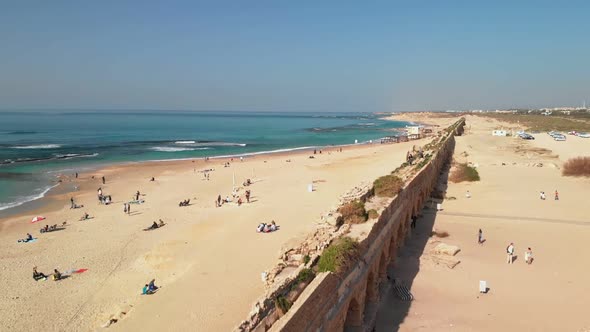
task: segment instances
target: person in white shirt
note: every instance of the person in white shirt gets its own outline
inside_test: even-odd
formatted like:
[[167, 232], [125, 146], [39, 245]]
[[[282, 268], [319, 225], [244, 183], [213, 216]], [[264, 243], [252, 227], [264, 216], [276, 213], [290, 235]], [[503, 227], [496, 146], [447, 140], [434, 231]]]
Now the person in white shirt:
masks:
[[507, 262], [508, 264], [512, 264], [513, 263], [514, 247], [513, 243], [509, 243], [511, 244], [507, 247]]
[[525, 262], [530, 265], [532, 263], [533, 257], [532, 251], [530, 247], [529, 247], [527, 251], [526, 251], [524, 256], [525, 258]]

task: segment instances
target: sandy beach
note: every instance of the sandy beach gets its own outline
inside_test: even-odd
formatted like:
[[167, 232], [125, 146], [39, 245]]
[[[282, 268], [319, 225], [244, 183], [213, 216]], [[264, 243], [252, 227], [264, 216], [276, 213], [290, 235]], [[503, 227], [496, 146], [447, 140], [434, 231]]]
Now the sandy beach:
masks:
[[[388, 173], [404, 161], [406, 151], [416, 144], [426, 144], [425, 140], [396, 144], [345, 147], [341, 153], [337, 149], [325, 150], [310, 160], [311, 151], [251, 157], [233, 161], [220, 159], [145, 163], [111, 167], [89, 174], [81, 173], [79, 179], [64, 179], [64, 185], [77, 185], [81, 189], [72, 196], [84, 208], [70, 209], [70, 195], [51, 197], [52, 202], [41, 210], [1, 220], [0, 269], [6, 281], [0, 288], [1, 330], [17, 330], [86, 331], [99, 329], [112, 319], [118, 320], [108, 328], [116, 330], [174, 330], [229, 331], [247, 316], [254, 301], [265, 292], [260, 273], [273, 267], [283, 246], [305, 235], [317, 226], [323, 213], [338, 204], [338, 197], [356, 186]], [[238, 206], [235, 201], [217, 208], [214, 203], [217, 196], [231, 196], [234, 173], [237, 186], [250, 177], [251, 202]], [[33, 266], [47, 275], [56, 268], [61, 272], [89, 269], [60, 281], [35, 281], [32, 277]], [[257, 224], [275, 220], [281, 230], [268, 234], [255, 233]], [[155, 295], [141, 296], [142, 286], [154, 278], [160, 288]], [[129, 200], [139, 190], [144, 204], [131, 204], [131, 214], [123, 213], [123, 204]], [[114, 199], [112, 205], [100, 205], [96, 196], [99, 187]], [[39, 229], [46, 224], [58, 224], [67, 223], [64, 230], [40, 234]], [[158, 219], [165, 221], [165, 227], [147, 232], [142, 230]], [[28, 232], [38, 239], [32, 243], [16, 243]], [[30, 219], [41, 214], [46, 220], [32, 224]], [[190, 206], [179, 207], [178, 202], [190, 198]], [[213, 168], [207, 181], [201, 171]], [[309, 183], [314, 183], [314, 192], [306, 191]], [[92, 219], [78, 221], [85, 212]], [[101, 176], [106, 176], [106, 184], [101, 183]], [[244, 198], [244, 187], [238, 193]]]
[[[510, 129], [513, 125], [473, 116], [466, 116], [466, 135], [457, 138], [454, 159], [459, 162], [469, 162], [476, 166], [481, 178], [478, 182], [449, 183], [442, 211], [424, 210], [412, 239], [408, 241], [391, 273], [409, 285], [415, 298], [411, 303], [398, 301], [390, 292], [381, 305], [378, 320], [377, 331], [550, 331], [587, 331], [590, 325], [586, 307], [590, 306], [589, 287], [584, 277], [588, 274], [590, 254], [586, 241], [590, 234], [590, 207], [587, 202], [590, 191], [590, 179], [563, 177], [560, 169], [567, 159], [576, 156], [590, 156], [590, 140], [569, 135], [566, 142], [556, 142], [545, 133], [535, 134], [535, 141], [527, 141], [512, 137], [496, 137], [491, 135], [492, 130], [501, 128]], [[449, 236], [441, 240], [448, 244], [458, 246], [461, 250], [455, 257], [461, 262], [453, 269], [437, 264], [431, 252], [433, 245], [429, 234], [434, 229], [448, 232]], [[515, 247], [515, 262], [511, 265], [507, 264], [506, 247], [512, 242]], [[488, 282], [488, 294], [480, 294], [478, 288], [480, 279]], [[534, 262], [529, 265], [525, 263], [525, 250], [532, 248]], [[479, 228], [483, 231], [484, 244], [479, 245], [476, 240]], [[548, 199], [540, 200], [540, 191], [544, 191]], [[553, 199], [556, 189], [560, 200]], [[468, 190], [472, 198], [465, 197]]]

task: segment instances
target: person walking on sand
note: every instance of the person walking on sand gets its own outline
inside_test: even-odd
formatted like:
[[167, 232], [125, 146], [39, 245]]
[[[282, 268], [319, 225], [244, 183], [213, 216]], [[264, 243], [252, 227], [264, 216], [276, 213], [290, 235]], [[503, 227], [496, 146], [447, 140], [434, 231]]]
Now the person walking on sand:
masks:
[[481, 229], [479, 229], [478, 234], [478, 244], [481, 244], [479, 245], [483, 244], [483, 233]]
[[105, 184], [106, 180], [104, 176], [102, 176], [102, 184]]
[[127, 204], [127, 214], [130, 215], [131, 205], [132, 204]]
[[74, 209], [75, 207], [74, 199], [72, 196], [70, 202], [71, 200], [71, 209]]
[[533, 259], [533, 254], [531, 248], [529, 247], [525, 253], [525, 263], [530, 265], [532, 263]]
[[559, 200], [559, 195], [557, 190], [555, 190], [555, 193], [554, 200]]
[[513, 263], [514, 253], [515, 248], [514, 247], [513, 243], [510, 243], [506, 249], [507, 251], [507, 262], [508, 264], [512, 264]]
[[466, 194], [466, 198], [469, 198], [467, 199], [471, 198], [471, 195], [469, 190], [467, 190]]
[[545, 200], [546, 198], [546, 196], [544, 192], [542, 191], [540, 191], [540, 198], [541, 200]]
[[412, 220], [411, 225], [411, 229], [415, 229], [416, 225], [417, 217], [416, 215], [412, 215], [411, 220]]
[[127, 205], [128, 207], [127, 203], [124, 203], [124, 213], [127, 213], [128, 208]]

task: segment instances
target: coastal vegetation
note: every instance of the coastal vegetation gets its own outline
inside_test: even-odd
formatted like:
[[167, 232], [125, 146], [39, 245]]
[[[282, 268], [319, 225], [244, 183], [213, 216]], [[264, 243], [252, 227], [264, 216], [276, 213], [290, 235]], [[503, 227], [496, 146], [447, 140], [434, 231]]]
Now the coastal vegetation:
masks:
[[590, 177], [590, 157], [575, 157], [577, 158], [572, 158], [566, 161], [563, 166], [562, 173], [565, 176], [571, 176], [578, 177], [582, 176], [586, 177]]
[[344, 272], [344, 269], [352, 262], [358, 258], [359, 244], [358, 242], [349, 237], [344, 237], [335, 240], [332, 244], [325, 249], [320, 258], [318, 264], [318, 272], [329, 272], [339, 273]]
[[365, 211], [365, 206], [363, 202], [356, 200], [345, 204], [338, 209], [338, 211], [342, 216], [344, 224], [345, 223], [353, 224], [357, 224], [366, 222], [368, 218], [368, 214], [366, 210]]
[[368, 215], [369, 219], [377, 219], [379, 217], [379, 213], [374, 209], [370, 209], [368, 212]]
[[455, 183], [464, 182], [470, 182], [479, 181], [480, 177], [477, 169], [465, 163], [456, 164], [450, 176], [450, 180]]
[[396, 175], [387, 175], [379, 178], [374, 181], [374, 191], [375, 195], [383, 197], [393, 197], [397, 195], [402, 189], [404, 185], [404, 181]]
[[292, 304], [285, 296], [280, 295], [275, 298], [275, 306], [284, 314], [291, 308]]
[[582, 132], [590, 131], [590, 119], [586, 117], [574, 116], [573, 115], [568, 117], [555, 115], [547, 116], [539, 114], [513, 114], [491, 113], [482, 113], [480, 116], [491, 118], [501, 121], [518, 124], [531, 131], [570, 131], [574, 130]]

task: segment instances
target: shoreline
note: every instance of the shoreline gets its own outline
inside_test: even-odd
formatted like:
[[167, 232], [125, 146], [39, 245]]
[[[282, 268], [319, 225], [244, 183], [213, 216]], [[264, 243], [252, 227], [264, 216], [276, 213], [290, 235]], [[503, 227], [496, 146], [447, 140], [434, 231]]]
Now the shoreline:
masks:
[[[340, 148], [356, 146], [365, 146], [375, 144], [376, 139], [357, 143], [332, 145], [324, 145], [308, 146], [276, 149], [224, 155], [204, 156], [181, 158], [162, 159], [131, 161], [113, 162], [100, 162], [92, 166], [85, 165], [78, 171], [79, 175], [90, 172], [98, 173], [114, 167], [120, 167], [132, 165], [148, 165], [152, 163], [169, 163], [186, 161], [211, 160], [220, 160], [244, 157], [245, 158], [250, 158], [258, 156], [288, 154], [309, 151], [315, 149], [319, 150], [333, 148]], [[68, 171], [75, 174], [75, 168], [69, 168], [61, 170], [53, 170], [49, 172], [56, 180], [52, 181], [42, 193], [35, 196], [35, 198], [21, 202], [12, 202], [7, 205], [13, 205], [7, 208], [0, 209], [0, 224], [4, 219], [11, 218], [18, 215], [36, 211], [48, 205], [48, 201], [53, 197], [61, 194], [56, 194], [56, 192], [62, 184], [63, 177], [67, 179], [70, 177], [64, 174]], [[75, 191], [66, 189], [66, 193], [71, 193]], [[406, 129], [399, 127], [401, 132]], [[384, 118], [383, 120], [389, 121]]]
[[[64, 317], [56, 320], [40, 320], [36, 326], [53, 330], [92, 330], [108, 321], [110, 317], [119, 317], [119, 322], [110, 328], [116, 330], [132, 330], [147, 323], [153, 330], [178, 329], [190, 326], [205, 330], [229, 330], [248, 312], [251, 305], [264, 291], [265, 285], [260, 280], [261, 273], [275, 265], [277, 250], [322, 225], [322, 216], [340, 201], [342, 195], [385, 174], [403, 162], [406, 152], [414, 145], [425, 145], [429, 139], [394, 144], [360, 144], [346, 147], [329, 146], [313, 157], [312, 149], [251, 156], [243, 160], [227, 158], [121, 164], [80, 174], [77, 180], [72, 176], [63, 176], [63, 188], [71, 188], [74, 183], [81, 188], [74, 197], [76, 204], [84, 205], [84, 209], [71, 209], [67, 191], [51, 196], [50, 206], [38, 210], [48, 220], [32, 225], [26, 213], [3, 221], [0, 249], [3, 253], [0, 268], [10, 281], [1, 290], [7, 295], [0, 302], [0, 309], [6, 310], [6, 318], [1, 325], [9, 329], [27, 329], [32, 322], [23, 317], [40, 303], [47, 308], [46, 317]], [[28, 277], [32, 266], [38, 266], [40, 271], [90, 269], [82, 275], [74, 275], [62, 282], [36, 283]], [[230, 197], [234, 183], [238, 184], [237, 193], [243, 199], [245, 190], [252, 190], [251, 202], [239, 205], [234, 202], [216, 208], [213, 200], [220, 195]], [[158, 286], [164, 286], [155, 297], [138, 296], [138, 286], [145, 282], [155, 278]], [[281, 230], [271, 234], [256, 233], [256, 225], [275, 219]], [[123, 213], [123, 203], [129, 202], [136, 191], [141, 191], [145, 204], [132, 204], [132, 213]], [[39, 234], [39, 229], [46, 224], [60, 224], [66, 221], [64, 231]], [[113, 205], [99, 205], [95, 194], [99, 186], [105, 195], [112, 195]], [[168, 225], [161, 230], [146, 232], [141, 231], [160, 218]], [[33, 244], [15, 243], [27, 232], [40, 239]], [[245, 248], [256, 253], [256, 259], [245, 259]], [[179, 207], [179, 201], [190, 199], [190, 206]], [[214, 169], [209, 179], [199, 171]], [[156, 311], [166, 320], [158, 320], [149, 313]], [[78, 219], [86, 212], [93, 218], [87, 220]], [[253, 180], [251, 186], [240, 185], [248, 178]], [[183, 298], [184, 306], [180, 307], [175, 299]], [[187, 291], [200, 296], [186, 297]], [[121, 311], [127, 313], [124, 321], [120, 316]], [[104, 186], [101, 180], [103, 174], [107, 178]], [[313, 191], [309, 193], [308, 184], [313, 184]], [[215, 316], [214, 312], [223, 313], [223, 317]], [[230, 162], [230, 167], [224, 167], [224, 162]], [[239, 271], [239, 278], [231, 271]]]
[[[369, 141], [359, 143], [336, 145], [299, 147], [247, 153], [232, 155], [227, 155], [204, 157], [134, 161], [117, 162], [110, 164], [98, 164], [94, 167], [85, 166], [82, 172], [78, 172], [79, 178], [77, 179], [60, 171], [52, 171], [58, 182], [53, 185], [39, 197], [0, 211], [0, 230], [4, 229], [7, 222], [17, 218], [24, 218], [25, 216], [56, 212], [64, 206], [60, 202], [65, 196], [72, 195], [85, 195], [89, 190], [81, 187], [93, 179], [83, 178], [84, 175], [97, 177], [97, 174], [124, 171], [128, 168], [135, 167], [146, 168], [160, 166], [168, 166], [172, 167], [177, 166], [185, 162], [203, 162], [207, 163], [207, 159], [210, 160], [228, 162], [235, 158], [254, 159], [261, 158], [265, 156], [277, 157], [290, 156], [299, 156], [315, 149], [332, 153], [334, 149], [345, 148], [349, 148], [361, 149], [381, 144]], [[77, 183], [78, 190], [68, 189], [64, 188], [65, 184]], [[70, 168], [68, 170], [75, 174], [74, 169]]]

